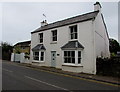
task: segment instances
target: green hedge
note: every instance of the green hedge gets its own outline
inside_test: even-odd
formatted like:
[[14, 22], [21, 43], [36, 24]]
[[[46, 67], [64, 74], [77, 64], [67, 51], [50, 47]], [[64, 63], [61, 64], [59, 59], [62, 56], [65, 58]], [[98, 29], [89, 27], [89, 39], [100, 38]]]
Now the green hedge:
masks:
[[96, 62], [97, 60], [96, 64], [97, 72], [96, 74], [98, 75], [109, 76], [120, 77], [120, 57], [113, 57], [109, 59], [107, 58], [101, 59], [103, 58], [97, 58]]

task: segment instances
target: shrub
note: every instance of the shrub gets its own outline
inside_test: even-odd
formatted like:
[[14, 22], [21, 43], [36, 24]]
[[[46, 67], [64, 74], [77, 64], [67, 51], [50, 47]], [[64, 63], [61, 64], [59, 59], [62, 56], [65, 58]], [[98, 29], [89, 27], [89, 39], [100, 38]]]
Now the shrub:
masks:
[[97, 58], [96, 62], [97, 74], [98, 75], [109, 76], [120, 77], [120, 58], [118, 57], [113, 57], [109, 59], [107, 58], [101, 59], [103, 58]]

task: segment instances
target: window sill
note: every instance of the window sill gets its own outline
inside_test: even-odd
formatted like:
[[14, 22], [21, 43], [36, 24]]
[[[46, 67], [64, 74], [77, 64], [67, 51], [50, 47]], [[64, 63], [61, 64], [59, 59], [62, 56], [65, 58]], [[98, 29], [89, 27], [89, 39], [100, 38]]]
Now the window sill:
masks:
[[54, 41], [49, 44], [57, 44], [57, 41]]
[[68, 41], [78, 41], [78, 39], [71, 39]]
[[66, 66], [75, 67], [82, 67], [84, 66], [80, 64], [74, 65], [76, 64], [64, 64], [66, 63], [62, 64], [62, 66]]
[[42, 63], [46, 61], [40, 61], [34, 60], [31, 62], [36, 63]]

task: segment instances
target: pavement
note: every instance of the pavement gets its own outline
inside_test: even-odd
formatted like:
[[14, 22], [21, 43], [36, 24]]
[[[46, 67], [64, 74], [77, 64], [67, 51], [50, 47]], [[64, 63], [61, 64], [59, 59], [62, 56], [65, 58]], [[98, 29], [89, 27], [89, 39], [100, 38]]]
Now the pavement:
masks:
[[[101, 90], [101, 92], [103, 92], [103, 90], [108, 90], [110, 92], [112, 91], [119, 92], [115, 90], [117, 90], [120, 88], [117, 84], [112, 84], [98, 81], [94, 80], [88, 79], [83, 78], [71, 75], [70, 75], [66, 73], [63, 74], [64, 71], [63, 71], [59, 69], [52, 68], [46, 67], [39, 67], [28, 64], [15, 63], [11, 62], [2, 62], [2, 86], [3, 92], [5, 91], [3, 90], [52, 90], [52, 92], [58, 90], [58, 91], [61, 90], [72, 92], [76, 91], [78, 92], [82, 90]], [[61, 73], [59, 72], [57, 72], [57, 71], [61, 71]], [[47, 70], [48, 69], [50, 70]], [[55, 71], [56, 69], [56, 72]]]
[[70, 72], [61, 70], [61, 69], [51, 67], [43, 66], [39, 66], [31, 64], [25, 63], [20, 63], [20, 65], [21, 65], [33, 68], [47, 71], [58, 73], [68, 75], [82, 78], [94, 80], [107, 83], [116, 84], [120, 86], [120, 78], [116, 77], [107, 76], [95, 75], [91, 74], [79, 73]]

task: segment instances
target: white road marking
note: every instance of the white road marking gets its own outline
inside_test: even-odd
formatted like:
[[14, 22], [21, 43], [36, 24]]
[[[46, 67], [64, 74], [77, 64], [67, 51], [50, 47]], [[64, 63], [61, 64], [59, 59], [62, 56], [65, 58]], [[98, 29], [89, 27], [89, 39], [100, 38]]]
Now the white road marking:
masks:
[[38, 82], [48, 85], [52, 86], [56, 88], [57, 88], [71, 92], [73, 92], [69, 90], [55, 85], [51, 84], [48, 83], [34, 78], [27, 76], [25, 76], [25, 77]]
[[11, 72], [12, 74], [13, 71], [8, 70], [4, 68], [1, 69], [8, 72]]

